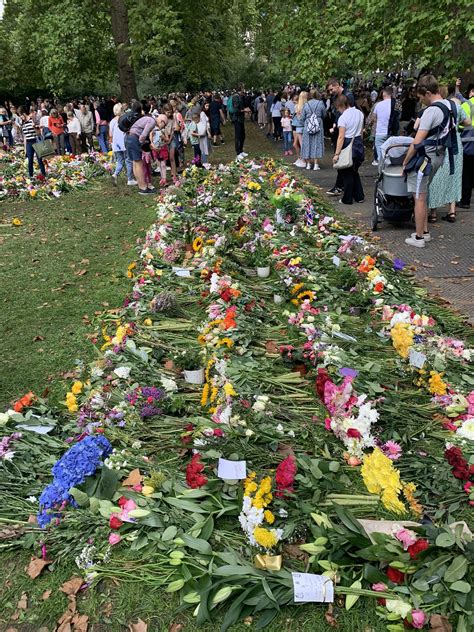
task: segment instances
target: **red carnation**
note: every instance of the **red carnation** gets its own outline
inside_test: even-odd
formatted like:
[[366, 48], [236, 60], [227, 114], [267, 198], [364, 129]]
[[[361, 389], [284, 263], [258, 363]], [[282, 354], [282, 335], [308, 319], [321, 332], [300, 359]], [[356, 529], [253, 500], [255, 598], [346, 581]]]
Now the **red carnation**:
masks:
[[387, 571], [387, 575], [388, 579], [392, 581], [394, 583], [399, 584], [404, 582], [405, 577], [404, 573], [403, 573], [397, 569], [390, 567], [388, 567]]
[[276, 470], [275, 478], [277, 489], [276, 494], [275, 492], [276, 497], [285, 497], [286, 494], [295, 492], [293, 486], [297, 469], [296, 462], [293, 455], [290, 455], [279, 464]]
[[318, 394], [321, 401], [324, 401], [324, 395], [325, 385], [327, 381], [330, 381], [330, 376], [325, 368], [318, 368], [317, 372], [318, 374], [316, 380], [316, 390]]
[[113, 515], [110, 517], [109, 524], [110, 528], [115, 530], [119, 529], [122, 525], [123, 523], [117, 516]]
[[349, 428], [346, 433], [349, 438], [354, 438], [358, 439], [361, 438], [362, 435], [361, 435], [360, 431], [354, 428]]
[[415, 543], [409, 546], [407, 550], [409, 552], [411, 559], [417, 559], [418, 555], [423, 551], [429, 548], [429, 542], [425, 539], [418, 539]]
[[188, 465], [186, 471], [186, 479], [188, 486], [194, 489], [201, 487], [206, 484], [208, 480], [206, 476], [201, 473], [204, 471], [204, 464], [200, 461], [201, 458], [199, 454], [195, 454]]
[[192, 437], [191, 433], [194, 429], [194, 425], [192, 424], [187, 424], [184, 428], [184, 429], [187, 433], [188, 434], [182, 436], [181, 439], [182, 443], [186, 445], [187, 444], [188, 444], [192, 441]]

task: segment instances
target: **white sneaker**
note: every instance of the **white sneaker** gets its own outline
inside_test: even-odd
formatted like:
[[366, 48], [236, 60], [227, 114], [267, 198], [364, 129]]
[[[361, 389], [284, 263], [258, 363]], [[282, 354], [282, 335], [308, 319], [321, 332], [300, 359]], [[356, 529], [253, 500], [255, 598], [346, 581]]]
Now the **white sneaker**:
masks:
[[311, 170], [311, 168], [312, 168], [310, 163], [307, 163], [306, 166], [306, 170]]
[[406, 238], [405, 241], [406, 244], [412, 246], [420, 248], [424, 248], [425, 246], [425, 240], [423, 239], [418, 239], [416, 238], [416, 234], [415, 232], [415, 237]]
[[245, 152], [241, 152], [240, 156], [241, 155], [243, 157], [247, 157], [248, 155], [249, 154]]
[[319, 164], [315, 163], [314, 166], [313, 170], [315, 171], [320, 170], [320, 168]]
[[306, 162], [304, 160], [300, 159], [299, 159], [293, 164], [296, 166], [304, 169], [306, 166]]
[[371, 163], [373, 167], [374, 166], [378, 166], [378, 164], [379, 164], [377, 160], [375, 160]]
[[127, 183], [128, 186], [135, 186], [139, 183], [136, 180], [132, 179], [133, 180], [128, 180]]
[[[424, 233], [423, 236], [424, 241], [426, 242], [430, 242], [432, 239], [432, 237], [430, 233]], [[414, 239], [416, 238], [416, 232], [415, 232], [411, 234], [411, 238]]]

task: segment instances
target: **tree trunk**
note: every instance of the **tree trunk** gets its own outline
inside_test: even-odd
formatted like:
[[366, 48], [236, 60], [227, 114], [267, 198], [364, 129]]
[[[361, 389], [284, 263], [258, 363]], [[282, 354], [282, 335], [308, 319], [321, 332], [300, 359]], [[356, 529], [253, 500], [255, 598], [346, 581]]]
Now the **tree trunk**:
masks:
[[125, 0], [109, 0], [109, 4], [111, 13], [111, 27], [116, 50], [119, 79], [122, 100], [129, 103], [133, 99], [137, 99], [138, 97], [135, 73], [130, 61], [130, 44], [128, 18], [128, 12]]

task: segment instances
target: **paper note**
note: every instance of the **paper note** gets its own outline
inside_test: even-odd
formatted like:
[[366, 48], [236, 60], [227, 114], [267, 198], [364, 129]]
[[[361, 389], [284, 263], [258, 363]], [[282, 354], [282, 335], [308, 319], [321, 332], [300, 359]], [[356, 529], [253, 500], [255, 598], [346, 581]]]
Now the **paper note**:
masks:
[[176, 267], [173, 267], [172, 269], [175, 274], [180, 277], [187, 277], [187, 278], [191, 277], [191, 273], [189, 269]]
[[357, 339], [354, 337], [341, 332], [334, 331], [331, 336], [339, 338], [343, 340], [353, 342], [357, 342]]
[[332, 258], [332, 261], [334, 265], [338, 267], [340, 264], [340, 258], [336, 255], [335, 254]]
[[420, 369], [424, 366], [426, 359], [426, 355], [411, 348], [409, 352], [409, 361], [410, 365]]
[[247, 475], [246, 472], [246, 461], [233, 461], [219, 458], [218, 469], [218, 477], [222, 479], [229, 480], [234, 480], [245, 479]]
[[17, 424], [16, 428], [21, 429], [26, 431], [30, 431], [39, 434], [46, 434], [53, 430], [54, 426], [38, 425]]
[[292, 575], [294, 590], [294, 603], [311, 602], [333, 602], [334, 598], [334, 588], [332, 580], [324, 576], [308, 573], [303, 573], [293, 572]]

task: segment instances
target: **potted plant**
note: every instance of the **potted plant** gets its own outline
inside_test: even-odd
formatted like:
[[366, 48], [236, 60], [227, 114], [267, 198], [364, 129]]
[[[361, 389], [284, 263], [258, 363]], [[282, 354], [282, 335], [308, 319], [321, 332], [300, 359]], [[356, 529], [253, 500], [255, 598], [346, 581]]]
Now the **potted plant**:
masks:
[[270, 267], [269, 263], [270, 255], [271, 254], [270, 249], [263, 245], [259, 244], [256, 248], [253, 254], [253, 261], [256, 268], [258, 278], [265, 278], [269, 277], [270, 273]]
[[188, 348], [175, 357], [175, 365], [183, 370], [184, 378], [187, 383], [200, 385], [204, 383], [205, 376], [203, 367], [204, 363], [203, 355], [200, 349], [192, 348]]

